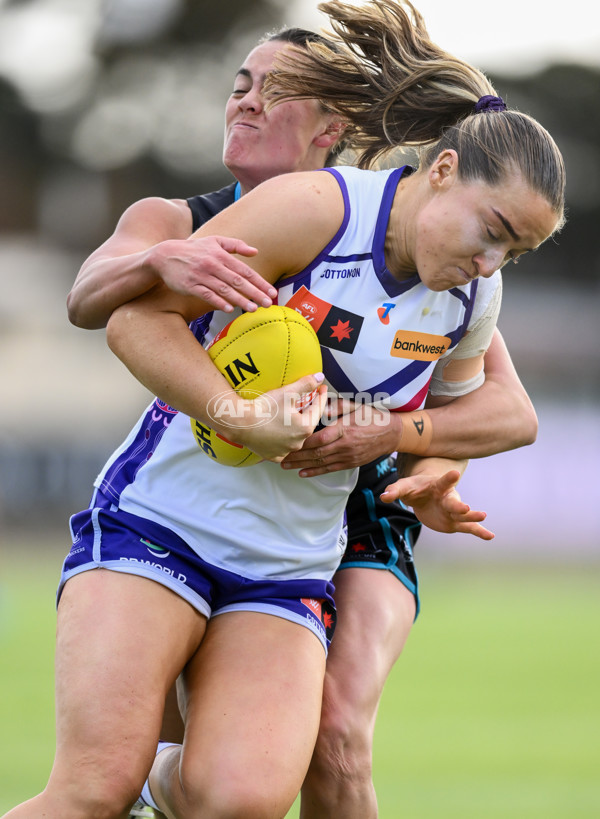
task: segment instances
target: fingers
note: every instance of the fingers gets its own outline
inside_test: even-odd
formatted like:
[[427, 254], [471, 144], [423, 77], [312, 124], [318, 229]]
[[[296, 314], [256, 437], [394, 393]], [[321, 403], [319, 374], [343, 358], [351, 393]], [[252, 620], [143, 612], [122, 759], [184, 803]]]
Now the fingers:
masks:
[[257, 254], [257, 249], [250, 246], [241, 240], [218, 236], [194, 240], [197, 247], [197, 255], [190, 292], [220, 310], [231, 312], [235, 306], [250, 312], [256, 311], [257, 306], [270, 307], [277, 295], [277, 290], [258, 273], [233, 254], [249, 257]]
[[343, 436], [343, 427], [336, 425], [331, 426], [324, 426], [309, 436], [305, 441], [302, 450], [294, 454], [293, 459], [293, 468], [312, 467], [317, 461], [320, 465], [326, 456], [333, 454], [331, 445], [340, 440]]
[[341, 398], [337, 396], [330, 396], [330, 398], [326, 410], [326, 416], [328, 421], [351, 413], [356, 409], [356, 404], [348, 399], [346, 398]]
[[326, 385], [322, 384], [317, 387], [316, 392], [314, 390], [309, 393], [304, 393], [300, 400], [300, 409], [306, 420], [306, 424], [310, 429], [311, 434], [318, 424], [323, 413], [327, 402], [327, 389]]
[[324, 373], [317, 373], [302, 377], [286, 385], [282, 390], [288, 395], [290, 399], [299, 410], [310, 405], [311, 396], [316, 396], [318, 388], [323, 384], [324, 378]]
[[451, 470], [438, 478], [436, 486], [436, 490], [442, 495], [444, 495], [451, 491], [458, 483], [461, 477], [461, 473], [457, 470]]
[[456, 531], [459, 532], [472, 535], [478, 537], [483, 540], [489, 541], [495, 538], [494, 533], [477, 523], [458, 524]]
[[353, 468], [356, 464], [354, 451], [347, 453], [347, 447], [334, 446], [344, 437], [344, 429], [342, 425], [333, 425], [323, 427], [306, 438], [301, 449], [289, 454], [284, 461], [282, 465], [284, 469], [297, 469], [301, 478], [311, 477], [345, 469]]
[[425, 497], [428, 493], [428, 487], [420, 480], [414, 477], [401, 478], [387, 486], [379, 498], [385, 502], [391, 502], [395, 500], [401, 499], [410, 506], [410, 500], [416, 501], [421, 497]]
[[217, 309], [230, 313], [235, 307], [239, 307], [247, 312], [254, 312], [258, 306], [267, 307], [271, 306], [278, 293], [261, 276], [250, 268], [235, 271], [227, 267], [223, 266], [212, 275], [203, 274], [201, 280], [192, 286], [191, 294], [199, 297]]
[[[288, 385], [266, 393], [277, 406], [276, 410], [270, 412], [272, 419], [266, 426], [262, 426], [260, 434], [262, 439], [267, 432], [274, 447], [265, 457], [271, 460], [281, 461], [289, 453], [301, 449], [305, 440], [313, 431], [319, 421], [327, 399], [327, 387], [323, 383], [324, 377], [322, 373], [306, 376]], [[258, 445], [260, 449], [252, 448], [262, 454], [267, 450], [266, 441], [262, 440]], [[254, 403], [261, 401], [265, 396], [254, 399]], [[276, 460], [273, 455], [282, 453]]]
[[250, 246], [241, 240], [229, 237], [214, 236], [214, 238], [227, 253], [234, 253], [248, 257], [255, 256], [258, 252], [257, 248]]

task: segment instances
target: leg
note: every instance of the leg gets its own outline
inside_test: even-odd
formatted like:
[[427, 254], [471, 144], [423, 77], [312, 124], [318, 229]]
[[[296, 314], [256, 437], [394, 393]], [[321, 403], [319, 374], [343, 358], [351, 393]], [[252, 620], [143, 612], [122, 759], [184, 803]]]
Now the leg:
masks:
[[169, 691], [166, 698], [164, 711], [160, 735], [161, 740], [172, 742], [182, 743], [184, 734], [184, 724], [179, 710], [176, 684], [174, 684]]
[[377, 815], [377, 802], [371, 778], [373, 733], [377, 711], [385, 680], [402, 650], [411, 628], [415, 614], [415, 600], [413, 594], [390, 572], [383, 570], [349, 568], [338, 572], [335, 578], [338, 620], [327, 663], [321, 721], [318, 738], [308, 774], [302, 788], [301, 819], [374, 819]]
[[227, 819], [281, 819], [291, 807], [307, 770], [318, 728], [325, 660], [323, 646], [307, 628], [275, 616], [254, 612], [236, 611], [217, 616], [209, 622], [205, 639], [186, 669], [184, 677], [186, 734], [183, 750], [167, 749], [158, 756], [149, 781], [154, 799], [168, 817]]
[[55, 761], [48, 784], [43, 793], [6, 815], [12, 819], [44, 816], [48, 819], [100, 819], [125, 816], [138, 796], [154, 757], [166, 693], [179, 671], [201, 642], [206, 620], [186, 602], [158, 583], [141, 577], [98, 569], [85, 572], [70, 579], [64, 588], [58, 609], [56, 657], [56, 697], [57, 745]]

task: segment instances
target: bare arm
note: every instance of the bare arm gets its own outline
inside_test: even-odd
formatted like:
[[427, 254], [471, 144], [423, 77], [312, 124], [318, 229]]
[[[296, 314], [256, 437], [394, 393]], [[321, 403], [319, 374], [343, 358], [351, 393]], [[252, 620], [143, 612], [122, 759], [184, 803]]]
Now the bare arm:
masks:
[[111, 237], [86, 259], [67, 298], [68, 316], [73, 324], [88, 329], [97, 329], [105, 326], [112, 312], [119, 306], [147, 292], [158, 283], [163, 283], [176, 292], [190, 294], [206, 300], [212, 307], [230, 312], [236, 305], [248, 310], [256, 309], [257, 304], [269, 306], [277, 292], [251, 268], [233, 254], [254, 255], [255, 249], [232, 237], [208, 236], [201, 239], [191, 239], [192, 215], [186, 201], [149, 198], [135, 203], [125, 211]]
[[500, 332], [496, 330], [484, 360], [486, 381], [477, 390], [446, 402], [440, 397], [430, 400], [425, 417], [429, 430], [428, 441], [417, 433], [424, 416], [422, 411], [389, 414], [387, 423], [355, 424], [346, 416], [310, 436], [301, 451], [295, 452], [285, 459], [284, 466], [302, 469], [301, 475], [307, 477], [365, 464], [380, 456], [396, 451], [458, 459], [483, 457], [533, 443], [537, 433], [537, 418], [532, 404], [518, 376]]
[[[262, 400], [245, 401], [234, 393], [226, 380], [213, 365], [207, 353], [188, 329], [188, 322], [209, 310], [211, 306], [196, 297], [176, 293], [162, 285], [157, 285], [151, 291], [114, 311], [108, 323], [107, 338], [110, 347], [140, 382], [166, 402], [192, 417], [203, 421], [266, 458], [276, 459], [299, 447], [318, 422], [325, 399], [324, 389], [320, 391], [320, 397], [307, 411], [291, 408], [291, 424], [287, 394], [310, 392], [318, 387], [319, 380], [311, 376], [268, 394], [282, 407], [271, 422], [257, 427], [253, 422], [253, 415]], [[338, 228], [343, 216], [343, 199], [335, 180], [328, 174], [302, 174], [298, 173], [252, 192], [201, 228], [192, 238], [210, 236], [213, 230], [226, 238], [236, 231], [261, 251], [249, 261], [272, 283], [284, 274], [301, 268], [324, 247]], [[210, 400], [224, 394], [235, 406], [239, 425], [233, 434], [207, 413]], [[305, 215], [306, 235], [300, 236], [297, 227], [300, 213]]]
[[534, 443], [536, 439], [538, 424], [534, 407], [518, 376], [501, 333], [497, 328], [485, 357], [484, 364], [486, 381], [479, 389], [442, 406], [439, 398], [431, 400], [431, 406], [438, 409], [428, 409], [433, 419], [433, 435], [428, 454], [459, 458], [467, 457], [472, 458], [483, 457]]

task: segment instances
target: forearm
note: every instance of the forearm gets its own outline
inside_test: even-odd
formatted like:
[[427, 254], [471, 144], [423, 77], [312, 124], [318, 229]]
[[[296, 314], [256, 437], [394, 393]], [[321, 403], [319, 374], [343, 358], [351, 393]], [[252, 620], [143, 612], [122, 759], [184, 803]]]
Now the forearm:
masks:
[[484, 457], [534, 443], [537, 432], [537, 419], [534, 408], [526, 395], [520, 395], [503, 389], [500, 384], [489, 381], [477, 390], [444, 405], [397, 415], [391, 418], [391, 423], [396, 429], [396, 450], [414, 454], [450, 458], [477, 458]]
[[86, 329], [99, 329], [106, 326], [111, 315], [119, 306], [138, 297], [149, 291], [159, 280], [159, 276], [147, 263], [146, 250], [114, 258], [88, 259], [80, 269], [72, 289], [67, 298], [68, 319], [76, 326]]
[[462, 477], [469, 463], [468, 458], [456, 459], [441, 457], [435, 457], [407, 455], [401, 455], [398, 459], [398, 475], [401, 477], [409, 477], [421, 475], [426, 475], [434, 477], [440, 477], [446, 474], [450, 470], [457, 470]]
[[537, 417], [533, 405], [518, 376], [500, 332], [496, 330], [484, 360], [485, 380], [482, 386], [472, 392], [451, 401], [438, 398], [429, 398], [425, 414], [414, 412], [402, 415], [395, 423], [402, 425], [398, 442], [398, 449], [418, 454], [456, 458], [480, 458], [533, 443], [537, 435]]
[[169, 261], [169, 250], [175, 259], [179, 257], [183, 239], [187, 239], [191, 231], [191, 213], [185, 202], [152, 197], [138, 201], [129, 207], [121, 217], [112, 235], [86, 259], [79, 272], [67, 300], [68, 315], [71, 323], [86, 329], [96, 329], [106, 326], [111, 313], [119, 306], [146, 293], [161, 280]]
[[160, 287], [143, 298], [117, 308], [110, 317], [107, 327], [107, 342], [110, 348], [120, 359], [140, 383], [166, 403], [198, 420], [208, 422], [207, 404], [214, 396], [231, 391], [231, 387], [212, 363], [205, 349], [198, 342], [187, 326], [186, 320], [180, 312], [157, 306], [160, 299], [164, 302], [170, 300], [164, 289]]
[[[234, 442], [248, 447], [264, 459], [279, 460], [293, 449], [299, 449], [307, 436], [314, 430], [326, 402], [326, 391], [318, 374], [309, 374], [285, 386], [269, 392], [269, 397], [244, 398], [236, 392], [214, 364], [209, 355], [188, 328], [188, 320], [207, 311], [199, 299], [187, 299], [159, 286], [145, 296], [119, 308], [112, 315], [107, 326], [108, 345], [138, 380], [167, 404], [210, 427], [217, 433]], [[297, 394], [315, 393], [316, 397], [311, 406], [303, 410], [296, 402]]]
[[380, 413], [377, 422], [370, 425], [345, 423], [343, 416], [334, 423], [325, 426], [308, 439], [303, 450], [287, 457], [284, 467], [302, 469], [302, 477], [310, 477], [332, 471], [364, 465], [378, 457], [395, 451], [416, 456], [455, 459], [481, 458], [531, 443], [535, 440], [537, 425], [535, 413], [526, 393], [504, 388], [495, 381], [489, 381], [477, 390], [439, 407], [413, 411]]
[[537, 418], [532, 405], [526, 395], [522, 397], [505, 390], [497, 383], [489, 381], [475, 392], [442, 406], [428, 410], [432, 421], [432, 438], [426, 454], [456, 458], [480, 458], [534, 443], [537, 433]]

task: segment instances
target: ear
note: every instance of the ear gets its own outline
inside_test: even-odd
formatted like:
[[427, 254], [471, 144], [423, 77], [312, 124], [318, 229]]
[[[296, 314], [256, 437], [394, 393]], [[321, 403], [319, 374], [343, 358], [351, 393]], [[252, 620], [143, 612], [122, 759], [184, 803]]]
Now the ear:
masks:
[[313, 142], [317, 147], [330, 149], [342, 136], [346, 128], [346, 124], [343, 120], [337, 119], [331, 119], [325, 130], [318, 134], [313, 141]]
[[430, 185], [436, 190], [449, 188], [458, 177], [458, 169], [459, 161], [457, 152], [453, 149], [446, 149], [439, 154], [430, 167], [428, 171], [428, 177]]

